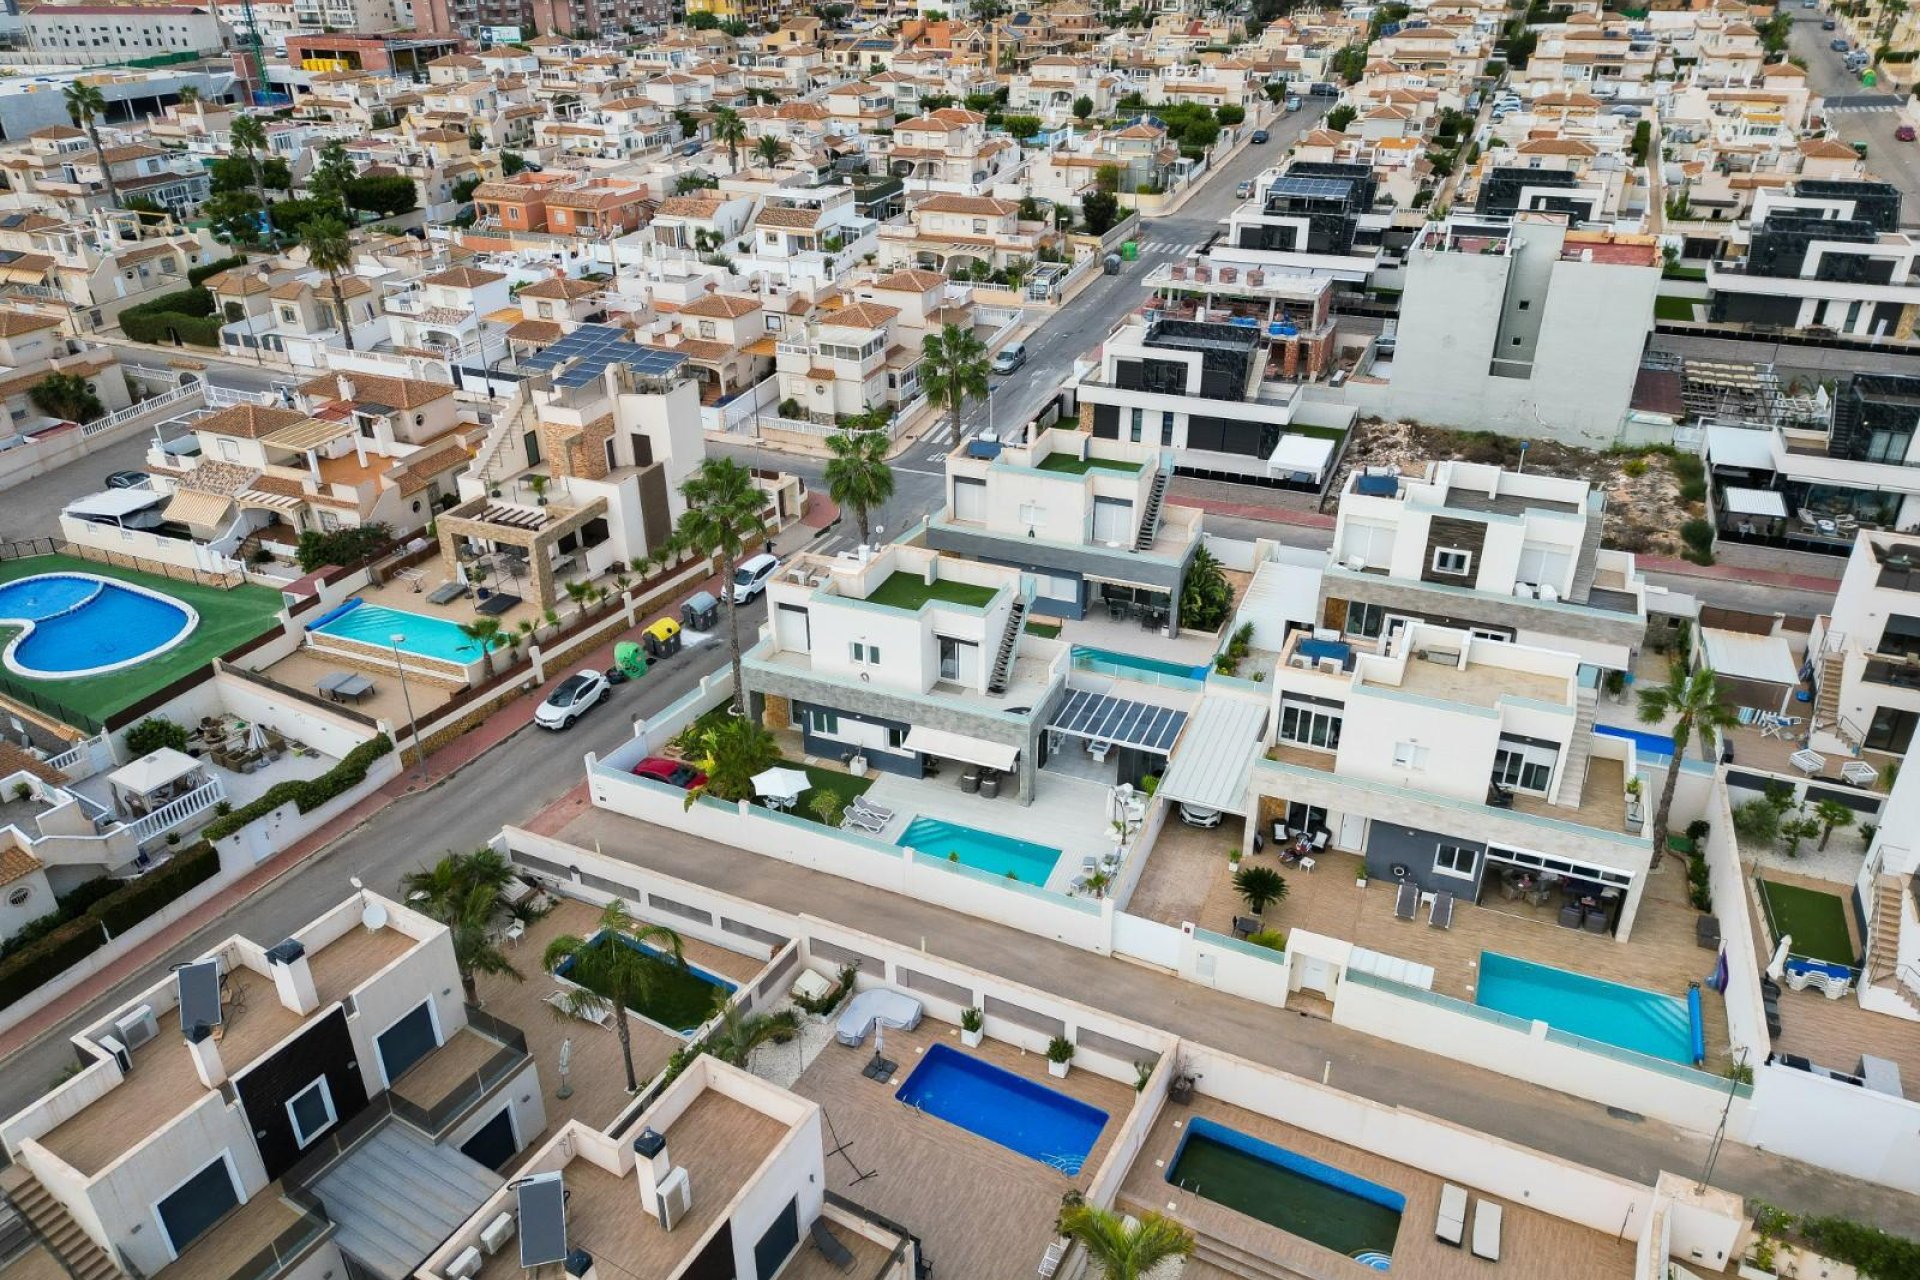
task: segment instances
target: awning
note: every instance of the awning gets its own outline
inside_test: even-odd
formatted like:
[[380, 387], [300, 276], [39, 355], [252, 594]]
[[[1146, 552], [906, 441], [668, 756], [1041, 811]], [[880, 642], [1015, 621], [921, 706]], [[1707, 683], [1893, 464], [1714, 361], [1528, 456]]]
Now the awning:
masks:
[[66, 506], [63, 512], [79, 518], [98, 519], [118, 519], [153, 506], [165, 500], [166, 496], [144, 486], [124, 489], [108, 490], [78, 499]]
[[1723, 494], [1724, 505], [1728, 514], [1783, 518], [1787, 515], [1783, 495], [1775, 491], [1740, 488], [1727, 488]]
[[228, 496], [181, 489], [175, 493], [164, 514], [168, 520], [191, 525], [214, 527], [224, 524], [233, 505], [232, 499]]
[[1792, 686], [1798, 683], [1798, 675], [1788, 642], [1784, 637], [1731, 631], [1703, 626], [1699, 631], [1705, 663], [1723, 677]]
[[1113, 745], [1133, 747], [1162, 754], [1169, 753], [1187, 719], [1188, 712], [1069, 687], [1066, 695], [1049, 718], [1048, 730]]
[[303, 499], [292, 495], [273, 493], [252, 489], [244, 489], [238, 495], [238, 500], [243, 507], [263, 508], [286, 512], [294, 511], [303, 505]]
[[1775, 467], [1772, 449], [1773, 433], [1762, 430], [1713, 424], [1707, 430], [1707, 454], [1713, 466], [1765, 471], [1772, 471]]
[[1192, 717], [1192, 731], [1184, 735], [1156, 793], [1175, 801], [1244, 816], [1247, 811], [1247, 781], [1255, 758], [1262, 752], [1267, 704], [1239, 697], [1209, 697], [1203, 700]]
[[1017, 762], [1019, 747], [992, 742], [942, 730], [916, 725], [910, 728], [903, 744], [908, 751], [932, 754], [943, 759], [952, 759], [1002, 771], [1011, 771]]
[[1269, 469], [1276, 472], [1312, 474], [1317, 480], [1324, 472], [1333, 454], [1334, 441], [1306, 435], [1289, 434], [1282, 437], [1268, 461]]
[[131, 793], [146, 795], [172, 782], [190, 775], [201, 768], [201, 762], [179, 751], [163, 747], [122, 767], [109, 775], [107, 781]]

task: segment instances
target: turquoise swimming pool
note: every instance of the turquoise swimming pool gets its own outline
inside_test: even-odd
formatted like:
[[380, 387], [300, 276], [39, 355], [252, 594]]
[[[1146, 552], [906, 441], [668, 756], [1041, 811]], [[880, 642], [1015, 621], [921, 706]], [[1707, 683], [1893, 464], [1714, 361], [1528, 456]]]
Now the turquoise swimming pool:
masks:
[[1687, 1065], [1695, 1063], [1696, 1030], [1690, 1001], [1493, 953], [1482, 952], [1476, 1003], [1521, 1018], [1541, 1021], [1564, 1032]]
[[934, 818], [916, 817], [895, 842], [900, 846], [914, 849], [926, 857], [952, 860], [969, 867], [996, 875], [1010, 875], [1021, 883], [1044, 886], [1060, 857], [1061, 850]]
[[384, 648], [393, 647], [393, 635], [402, 635], [397, 647], [403, 652], [463, 665], [478, 660], [482, 655], [480, 643], [466, 635], [458, 624], [446, 619], [397, 610], [362, 602], [337, 612], [312, 630], [319, 634], [336, 636]]
[[1072, 649], [1073, 666], [1098, 671], [1108, 668], [1119, 668], [1111, 673], [1125, 677], [1132, 673], [1141, 673], [1151, 681], [1153, 677], [1172, 677], [1179, 680], [1205, 681], [1210, 668], [1206, 665], [1192, 665], [1089, 646], [1074, 645]]

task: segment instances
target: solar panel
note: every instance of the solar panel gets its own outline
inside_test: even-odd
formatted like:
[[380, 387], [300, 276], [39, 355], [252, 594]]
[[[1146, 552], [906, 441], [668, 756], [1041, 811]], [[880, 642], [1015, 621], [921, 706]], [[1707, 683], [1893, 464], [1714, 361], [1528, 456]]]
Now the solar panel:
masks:
[[554, 377], [554, 386], [565, 389], [577, 389], [598, 380], [610, 364], [620, 363], [645, 376], [665, 377], [678, 369], [688, 359], [684, 353], [658, 350], [637, 345], [626, 330], [611, 326], [583, 324], [553, 344], [523, 358], [522, 363], [529, 368], [540, 371], [558, 371]]
[[530, 1175], [515, 1183], [519, 1225], [520, 1259], [523, 1269], [564, 1262], [568, 1256], [564, 1179], [559, 1171]]
[[1311, 198], [1345, 199], [1352, 186], [1352, 182], [1338, 179], [1311, 177], [1283, 177], [1271, 184], [1270, 193]]
[[1187, 718], [1187, 712], [1082, 690], [1070, 689], [1067, 696], [1055, 710], [1049, 720], [1048, 729], [1080, 737], [1162, 753], [1169, 752]]
[[190, 1033], [197, 1024], [211, 1028], [219, 1025], [223, 1021], [220, 998], [218, 962], [209, 960], [186, 965], [175, 971], [182, 1031]]

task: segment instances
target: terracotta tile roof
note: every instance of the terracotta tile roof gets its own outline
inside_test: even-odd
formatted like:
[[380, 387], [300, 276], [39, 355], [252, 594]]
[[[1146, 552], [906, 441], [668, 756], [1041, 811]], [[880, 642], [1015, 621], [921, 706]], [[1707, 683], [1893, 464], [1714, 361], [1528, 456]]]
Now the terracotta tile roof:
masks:
[[923, 201], [915, 207], [915, 211], [1003, 216], [1018, 213], [1018, 203], [989, 198], [946, 194], [940, 194]]
[[477, 288], [506, 278], [505, 274], [471, 267], [460, 266], [423, 278], [422, 283], [428, 285], [437, 285], [468, 289]]
[[456, 441], [411, 456], [405, 460], [406, 470], [398, 479], [397, 487], [404, 497], [425, 489], [439, 475], [470, 460], [465, 448]]
[[531, 284], [522, 288], [517, 296], [544, 299], [573, 299], [587, 297], [599, 292], [602, 286], [587, 281], [556, 277]]
[[252, 439], [258, 439], [305, 420], [308, 415], [291, 409], [255, 404], [238, 404], [204, 417], [194, 424], [194, 431]]
[[946, 277], [936, 272], [913, 269], [907, 269], [895, 273], [877, 281], [874, 287], [883, 290], [922, 293], [946, 283]]
[[694, 360], [716, 363], [724, 360], [733, 354], [735, 349], [727, 343], [683, 337], [675, 346], [643, 344], [654, 350], [678, 352]]
[[236, 268], [223, 271], [205, 279], [202, 284], [212, 292], [247, 296], [271, 290], [273, 286], [271, 281], [263, 276], [257, 269]]
[[[452, 395], [455, 389], [449, 384], [355, 372], [344, 376], [353, 386], [353, 399], [357, 402], [383, 405], [398, 409], [413, 409]], [[295, 391], [302, 396], [341, 400], [340, 375], [329, 373], [298, 386]]]
[[25, 771], [44, 781], [56, 786], [65, 787], [68, 781], [61, 772], [51, 767], [25, 749], [10, 742], [0, 740], [0, 777], [9, 777], [19, 772]]
[[11, 846], [0, 851], [0, 886], [9, 884], [41, 870], [43, 864], [28, 851], [17, 846]]
[[1576, 139], [1564, 138], [1544, 138], [1531, 140], [1520, 145], [1516, 153], [1524, 155], [1541, 154], [1566, 155], [1584, 157], [1590, 157], [1597, 154], [1596, 149], [1591, 145]]
[[177, 482], [180, 491], [218, 496], [230, 496], [251, 485], [260, 475], [257, 469], [239, 464], [213, 460], [203, 460], [193, 470], [182, 475]]
[[681, 309], [681, 314], [693, 316], [734, 319], [760, 309], [762, 303], [755, 298], [717, 293], [710, 293], [685, 304]]
[[645, 200], [647, 189], [637, 187], [628, 189], [602, 190], [564, 190], [551, 192], [548, 197], [548, 204], [570, 209], [599, 210], [611, 209]]
[[0, 337], [10, 337], [56, 327], [61, 323], [60, 317], [10, 307], [0, 311]]
[[564, 335], [565, 331], [561, 325], [552, 321], [536, 319], [523, 319], [510, 327], [506, 332], [507, 339], [511, 342], [529, 342], [547, 344], [557, 341]]
[[755, 227], [765, 227], [812, 230], [817, 226], [822, 216], [822, 211], [816, 208], [768, 208], [762, 210], [755, 220]]
[[55, 124], [29, 133], [29, 139], [68, 140], [87, 137], [82, 131], [74, 127]]
[[900, 314], [898, 308], [872, 303], [855, 303], [823, 317], [820, 322], [824, 326], [837, 326], [867, 329], [881, 328]]
[[726, 202], [726, 198], [708, 193], [686, 195], [670, 197], [662, 202], [656, 212], [656, 217], [673, 216], [711, 219]]
[[1855, 160], [1859, 158], [1857, 152], [1851, 147], [1834, 139], [1822, 138], [1802, 142], [1799, 147], [1800, 154], [1809, 158], [1825, 158]]

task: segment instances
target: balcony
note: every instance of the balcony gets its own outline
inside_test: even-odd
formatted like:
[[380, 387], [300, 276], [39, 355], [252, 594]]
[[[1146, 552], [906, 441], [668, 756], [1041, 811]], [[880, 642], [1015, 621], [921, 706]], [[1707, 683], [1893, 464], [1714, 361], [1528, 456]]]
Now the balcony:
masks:
[[467, 1006], [467, 1024], [392, 1085], [390, 1103], [394, 1114], [437, 1140], [484, 1099], [519, 1072], [530, 1058], [523, 1031], [472, 1006]]

